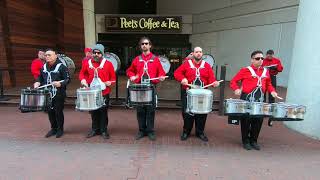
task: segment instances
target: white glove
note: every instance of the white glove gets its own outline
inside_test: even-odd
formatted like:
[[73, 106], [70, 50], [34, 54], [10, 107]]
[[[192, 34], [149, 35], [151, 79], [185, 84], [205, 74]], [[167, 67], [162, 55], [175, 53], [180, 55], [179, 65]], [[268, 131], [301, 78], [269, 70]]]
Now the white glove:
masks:
[[88, 87], [88, 84], [86, 80], [84, 78], [82, 81], [81, 79], [81, 84], [86, 87]]

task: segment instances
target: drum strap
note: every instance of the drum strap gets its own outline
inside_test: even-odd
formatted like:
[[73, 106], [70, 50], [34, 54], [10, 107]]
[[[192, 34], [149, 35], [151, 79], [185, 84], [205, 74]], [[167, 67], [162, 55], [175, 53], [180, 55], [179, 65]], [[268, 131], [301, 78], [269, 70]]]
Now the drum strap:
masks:
[[[102, 69], [103, 68], [106, 61], [107, 61], [104, 57], [103, 59], [98, 67], [96, 69], [93, 65], [91, 59], [88, 61], [89, 67], [89, 68], [94, 70], [94, 79], [92, 83], [91, 81], [90, 87], [93, 86], [98, 86], [98, 83], [101, 89], [102, 90], [106, 89], [106, 86], [105, 85], [99, 77], [98, 74], [98, 69]], [[96, 81], [98, 82], [95, 82]]]
[[[47, 63], [45, 63], [43, 67], [43, 72], [48, 74], [47, 78], [47, 82], [45, 83], [50, 84], [52, 83], [52, 78], [51, 73], [57, 73], [61, 65], [63, 65], [62, 63], [58, 63], [53, 71], [48, 71], [46, 65], [47, 67]], [[51, 85], [50, 97], [51, 99], [55, 97], [56, 96], [57, 88], [53, 85]]]
[[91, 58], [88, 62], [90, 70], [91, 69], [102, 69], [103, 68], [106, 61], [107, 61], [104, 57], [100, 64], [97, 68], [94, 68], [93, 64], [92, 63]]
[[[193, 84], [198, 85], [201, 85], [199, 86], [203, 87], [203, 81], [202, 83], [200, 76], [201, 78], [200, 74], [201, 76], [200, 71], [200, 69], [204, 68], [205, 63], [206, 62], [202, 60], [202, 61], [199, 68], [196, 68], [193, 63], [192, 60], [188, 60], [188, 62], [190, 66], [191, 69], [195, 69], [196, 71], [196, 77], [194, 81], [193, 80]], [[201, 83], [199, 84], [197, 82], [197, 81]]]
[[[139, 57], [139, 62], [143, 62], [144, 63], [144, 67], [143, 69], [144, 71], [141, 77], [141, 83], [146, 84], [150, 84], [150, 79], [149, 81], [150, 77], [148, 71], [148, 64], [149, 62], [153, 62], [155, 57], [156, 56], [152, 55], [151, 59], [147, 61], [144, 61], [141, 55]], [[143, 77], [145, 76], [146, 78]]]
[[249, 99], [250, 100], [248, 101], [253, 102], [255, 98], [255, 95], [257, 92], [259, 90], [261, 94], [260, 99], [259, 97], [260, 102], [263, 102], [264, 96], [264, 94], [262, 90], [262, 79], [268, 77], [266, 76], [267, 70], [265, 67], [262, 74], [263, 75], [259, 76], [257, 75], [251, 66], [246, 67], [248, 68], [252, 76], [252, 77], [257, 78], [258, 78], [257, 86], [249, 95], [248, 93]]

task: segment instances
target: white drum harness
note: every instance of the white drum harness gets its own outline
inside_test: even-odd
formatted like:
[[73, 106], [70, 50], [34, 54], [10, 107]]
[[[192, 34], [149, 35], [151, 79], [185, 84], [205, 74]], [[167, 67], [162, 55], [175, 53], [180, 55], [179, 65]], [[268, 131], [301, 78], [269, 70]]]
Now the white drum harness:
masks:
[[90, 88], [98, 88], [102, 90], [105, 90], [106, 88], [106, 86], [99, 77], [98, 74], [98, 69], [103, 69], [104, 65], [107, 60], [104, 58], [103, 58], [100, 64], [97, 68], [94, 67], [91, 61], [91, 58], [88, 62], [89, 66], [89, 68], [94, 70], [94, 77], [91, 83], [90, 84]]
[[248, 68], [250, 72], [252, 77], [254, 78], [258, 78], [257, 84], [255, 89], [250, 93], [248, 94], [246, 100], [249, 96], [249, 101], [252, 102], [254, 102], [255, 98], [255, 94], [259, 91], [260, 91], [261, 95], [259, 99], [260, 102], [263, 102], [264, 98], [264, 94], [262, 90], [262, 79], [267, 77], [266, 72], [267, 74], [267, 69], [265, 68], [263, 68], [263, 72], [261, 76], [258, 76], [255, 72], [251, 66], [246, 67]]
[[63, 65], [62, 63], [58, 63], [53, 71], [48, 71], [46, 65], [48, 63], [45, 63], [43, 67], [43, 71], [45, 74], [46, 72], [48, 76], [47, 77], [47, 82], [45, 83], [49, 84], [52, 84], [51, 87], [50, 94], [50, 98], [52, 99], [56, 96], [57, 90], [57, 89], [52, 83], [52, 80], [51, 73], [57, 73], [61, 65]]
[[204, 68], [205, 63], [206, 62], [202, 60], [202, 61], [199, 68], [196, 68], [193, 63], [192, 60], [188, 60], [188, 62], [190, 66], [191, 69], [195, 69], [196, 71], [196, 77], [194, 81], [193, 80], [193, 85], [197, 85], [198, 86], [203, 87], [204, 84], [203, 83], [201, 80], [200, 75], [200, 69]]

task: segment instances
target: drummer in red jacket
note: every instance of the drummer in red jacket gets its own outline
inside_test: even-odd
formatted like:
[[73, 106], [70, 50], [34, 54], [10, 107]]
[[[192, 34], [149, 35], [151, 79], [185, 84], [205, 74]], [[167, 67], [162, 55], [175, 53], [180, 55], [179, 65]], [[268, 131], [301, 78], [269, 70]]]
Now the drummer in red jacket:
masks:
[[210, 85], [208, 84], [214, 83], [212, 86], [216, 87], [219, 86], [219, 82], [216, 79], [213, 71], [209, 64], [205, 62], [202, 58], [203, 53], [201, 47], [195, 47], [192, 55], [193, 57], [189, 59], [186, 59], [184, 63], [174, 72], [174, 76], [176, 80], [180, 82], [183, 86], [182, 97], [182, 115], [184, 122], [183, 131], [181, 137], [182, 142], [188, 138], [193, 127], [193, 122], [195, 121], [196, 136], [206, 143], [208, 139], [204, 132], [205, 125], [207, 116], [207, 114], [197, 114], [191, 115], [186, 112], [187, 104], [187, 95], [186, 90], [190, 87], [186, 84], [192, 84], [200, 86]]
[[[272, 50], [268, 50], [266, 53], [266, 57], [263, 61], [262, 66], [264, 67], [268, 67], [269, 69], [270, 76], [271, 80], [271, 83], [274, 88], [276, 88], [277, 84], [276, 80], [276, 76], [278, 73], [283, 71], [283, 67], [281, 63], [281, 60], [275, 57], [274, 56], [274, 51]], [[269, 103], [273, 103], [275, 102], [275, 98], [270, 94], [268, 94], [268, 100]]]
[[31, 70], [32, 76], [33, 76], [36, 81], [40, 75], [40, 71], [43, 66], [45, 62], [45, 51], [41, 49], [39, 49], [38, 52], [38, 58], [34, 59], [31, 64]]
[[[158, 57], [151, 53], [152, 41], [147, 37], [142, 37], [139, 42], [139, 46], [142, 52], [142, 54], [134, 58], [131, 65], [127, 70], [126, 73], [132, 82], [139, 84], [139, 83], [143, 83], [150, 84], [148, 83], [156, 84], [160, 82], [165, 80], [165, 72], [162, 66]], [[139, 132], [136, 136], [136, 141], [144, 137], [144, 136], [148, 136], [150, 140], [155, 140], [156, 137], [154, 131], [155, 106], [145, 105], [143, 106], [137, 106], [137, 115], [139, 128]], [[160, 78], [156, 80], [147, 80], [150, 78], [155, 78], [158, 77]]]
[[[88, 47], [84, 49], [85, 56], [82, 60], [82, 66], [84, 66], [84, 64], [88, 63], [88, 59], [89, 61], [92, 57], [92, 49]], [[84, 79], [88, 82], [89, 81], [88, 78], [89, 75], [88, 74], [84, 74]]]
[[104, 139], [108, 139], [110, 138], [109, 134], [107, 130], [108, 122], [108, 117], [109, 95], [111, 91], [110, 86], [115, 83], [116, 78], [113, 66], [111, 62], [107, 60], [103, 57], [104, 51], [104, 46], [101, 44], [96, 44], [92, 49], [93, 57], [87, 61], [83, 63], [79, 76], [82, 85], [88, 87], [88, 86], [92, 87], [93, 83], [92, 82], [94, 78], [94, 71], [97, 70], [98, 74], [98, 79], [99, 77], [102, 83], [98, 85], [102, 88], [102, 94], [105, 100], [105, 105], [100, 108], [96, 110], [91, 111], [92, 125], [92, 130], [88, 133], [87, 138], [90, 138], [96, 135], [101, 134]]
[[[267, 69], [262, 67], [262, 62], [264, 59], [262, 51], [257, 50], [257, 51], [252, 52], [251, 57], [251, 65], [243, 68], [234, 76], [230, 82], [230, 86], [234, 91], [235, 94], [240, 96], [240, 100], [241, 99], [248, 101], [256, 101], [263, 102], [263, 96], [265, 92], [269, 92], [273, 97], [277, 97], [279, 98], [274, 88], [271, 83], [269, 72]], [[257, 141], [263, 122], [263, 118], [257, 117], [244, 116], [240, 118], [243, 148], [247, 150], [251, 150], [252, 148], [256, 150], [260, 150], [260, 145], [258, 145]], [[237, 85], [241, 82], [241, 86]]]

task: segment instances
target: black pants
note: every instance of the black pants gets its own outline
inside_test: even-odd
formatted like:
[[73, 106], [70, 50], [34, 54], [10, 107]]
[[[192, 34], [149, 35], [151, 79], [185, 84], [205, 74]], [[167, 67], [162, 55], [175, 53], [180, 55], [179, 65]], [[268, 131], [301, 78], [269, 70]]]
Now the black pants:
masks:
[[[276, 89], [277, 85], [276, 75], [270, 75], [271, 81], [272, 86]], [[275, 102], [275, 98], [270, 94], [272, 93], [268, 93], [268, 102], [270, 103], [274, 103]], [[266, 92], [264, 96], [265, 96], [264, 102], [266, 102], [266, 98], [267, 100], [266, 95], [267, 94]]]
[[144, 106], [137, 106], [137, 118], [139, 127], [139, 131], [145, 133], [152, 133], [154, 132], [154, 128], [155, 112], [155, 107], [152, 105], [148, 105]]
[[107, 131], [108, 121], [108, 116], [109, 98], [109, 94], [104, 96], [105, 101], [105, 105], [98, 109], [93, 111], [90, 111], [91, 116], [92, 120], [92, 131], [94, 131], [97, 133], [103, 133]]
[[50, 105], [48, 109], [48, 115], [51, 126], [51, 129], [56, 130], [62, 130], [63, 132], [64, 126], [64, 115], [63, 113], [65, 96], [63, 95], [57, 94], [52, 100]]
[[183, 90], [182, 93], [182, 100], [181, 98], [182, 104], [182, 115], [184, 123], [183, 130], [184, 133], [190, 134], [191, 131], [193, 127], [194, 122], [195, 124], [195, 129], [196, 135], [199, 135], [204, 133], [204, 130], [206, 122], [207, 114], [197, 114], [191, 115], [188, 113], [186, 113], [187, 103], [187, 95], [186, 90]]
[[[247, 116], [241, 116], [240, 119], [241, 128], [242, 142], [245, 143], [253, 142], [257, 142], [263, 122], [263, 117], [254, 117], [246, 115]], [[245, 94], [243, 93], [240, 98], [244, 100], [246, 100], [247, 94]], [[260, 94], [256, 95], [255, 99], [259, 99], [260, 95], [258, 95]]]

